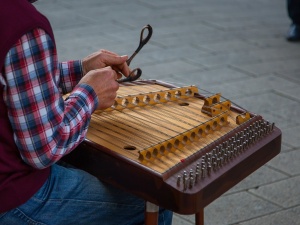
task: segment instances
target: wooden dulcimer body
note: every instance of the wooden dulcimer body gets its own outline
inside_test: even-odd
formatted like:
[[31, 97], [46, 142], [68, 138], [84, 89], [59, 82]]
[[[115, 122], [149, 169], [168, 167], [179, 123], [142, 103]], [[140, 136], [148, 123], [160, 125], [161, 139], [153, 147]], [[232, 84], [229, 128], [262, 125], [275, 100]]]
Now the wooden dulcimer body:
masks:
[[279, 153], [281, 146], [281, 132], [275, 125], [265, 121], [262, 117], [233, 106], [229, 100], [221, 101], [219, 94], [208, 97], [202, 96], [194, 86], [178, 87], [155, 80], [139, 81], [120, 86], [115, 104], [109, 109], [93, 113], [86, 139], [81, 145], [65, 158], [66, 161], [94, 175], [102, 180], [138, 196], [148, 201], [181, 214], [194, 214], [203, 208]]

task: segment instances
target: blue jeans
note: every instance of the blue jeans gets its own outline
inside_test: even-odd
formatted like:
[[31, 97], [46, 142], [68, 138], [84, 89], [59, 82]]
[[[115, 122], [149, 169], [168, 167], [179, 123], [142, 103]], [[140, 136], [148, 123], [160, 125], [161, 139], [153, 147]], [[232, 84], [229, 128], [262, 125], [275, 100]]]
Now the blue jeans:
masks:
[[288, 14], [290, 18], [294, 24], [300, 25], [300, 1], [298, 0], [287, 0], [287, 8]]
[[[145, 202], [142, 200], [128, 193], [101, 182], [93, 176], [81, 170], [75, 168], [71, 168], [55, 164], [51, 169], [51, 175], [38, 192], [29, 200], [24, 204], [16, 208], [5, 213], [0, 214], [0, 224], [7, 225], [47, 225], [92, 225], [96, 224], [107, 225], [135, 225], [144, 224], [144, 212]], [[167, 225], [171, 224], [172, 218], [172, 212], [161, 209], [159, 216], [159, 225]]]

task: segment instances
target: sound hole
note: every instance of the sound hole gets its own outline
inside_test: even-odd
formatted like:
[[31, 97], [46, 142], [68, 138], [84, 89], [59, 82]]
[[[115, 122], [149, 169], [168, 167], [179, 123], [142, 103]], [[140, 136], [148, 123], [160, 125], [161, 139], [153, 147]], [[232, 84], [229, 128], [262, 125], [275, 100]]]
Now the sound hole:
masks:
[[172, 99], [171, 98], [171, 93], [169, 92], [168, 91], [165, 95], [165, 99], [168, 100]]
[[118, 106], [118, 102], [116, 101], [113, 102], [115, 103], [111, 106], [114, 108], [116, 108]]
[[123, 107], [127, 107], [129, 103], [128, 99], [124, 98], [122, 101], [122, 105]]
[[209, 133], [211, 129], [210, 125], [207, 125], [205, 129], [205, 133], [208, 134]]
[[189, 139], [186, 135], [183, 137], [183, 143], [186, 144]]
[[138, 105], [140, 101], [138, 97], [134, 97], [133, 100], [133, 102], [132, 102], [134, 105]]
[[162, 156], [165, 152], [166, 151], [165, 146], [162, 145], [160, 148], [160, 152], [159, 150], [160, 154], [162, 154]]
[[189, 106], [189, 103], [183, 102], [178, 104], [180, 106]]
[[212, 103], [214, 104], [218, 102], [218, 100], [215, 96], [215, 98], [213, 98]]
[[192, 90], [191, 89], [187, 89], [185, 93], [187, 96], [191, 96], [192, 94]]
[[177, 138], [174, 143], [174, 147], [177, 148], [179, 147], [180, 143], [180, 142]]
[[223, 117], [221, 117], [220, 122], [221, 125], [224, 125], [225, 123], [225, 118]]
[[124, 149], [127, 150], [136, 150], [136, 147], [135, 146], [127, 145], [129, 146], [124, 146]]
[[201, 137], [203, 134], [203, 130], [200, 128], [198, 131], [198, 135]]
[[152, 154], [148, 151], [147, 150], [146, 157], [147, 159], [151, 159]]
[[155, 94], [154, 99], [155, 102], [160, 102], [161, 98], [162, 97], [158, 94]]
[[175, 93], [175, 97], [178, 98], [182, 97], [181, 96], [181, 91], [176, 91]]
[[144, 95], [143, 101], [146, 105], [147, 104], [150, 102], [150, 98], [147, 94], [145, 97]]
[[168, 143], [166, 147], [167, 152], [168, 151], [171, 151], [172, 147], [173, 147], [171, 143]]
[[196, 133], [194, 132], [192, 132], [190, 138], [192, 141], [195, 140], [196, 136]]
[[218, 125], [217, 121], [214, 121], [213, 124], [212, 128], [214, 129], [212, 130], [216, 130], [218, 126]]

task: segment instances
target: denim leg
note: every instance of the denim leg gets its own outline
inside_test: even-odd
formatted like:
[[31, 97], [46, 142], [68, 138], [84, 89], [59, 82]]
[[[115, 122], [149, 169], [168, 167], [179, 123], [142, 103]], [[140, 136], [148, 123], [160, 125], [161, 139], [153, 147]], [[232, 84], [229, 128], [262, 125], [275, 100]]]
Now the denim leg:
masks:
[[[51, 225], [78, 225], [91, 225], [95, 224], [108, 225], [135, 225], [144, 224], [144, 212], [145, 202], [141, 199], [109, 185], [101, 182], [96, 178], [81, 170], [73, 168], [68, 168], [58, 165], [53, 165], [51, 169], [51, 174], [49, 178], [43, 186], [29, 201], [17, 208], [6, 213], [0, 215], [0, 224], [33, 224], [40, 225], [44, 224]], [[159, 224], [164, 225], [171, 224], [172, 218], [172, 212], [160, 209]]]
[[300, 1], [298, 0], [287, 0], [287, 8], [288, 14], [289, 16], [292, 21], [292, 23], [294, 23], [298, 25], [300, 25]]

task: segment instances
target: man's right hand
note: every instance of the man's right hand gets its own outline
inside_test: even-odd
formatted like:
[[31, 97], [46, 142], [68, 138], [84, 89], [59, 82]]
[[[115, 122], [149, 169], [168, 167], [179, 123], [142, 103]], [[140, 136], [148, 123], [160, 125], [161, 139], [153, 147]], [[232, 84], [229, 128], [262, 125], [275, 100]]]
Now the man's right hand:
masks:
[[105, 109], [113, 105], [114, 101], [116, 97], [116, 93], [119, 88], [119, 84], [116, 80], [120, 78], [120, 75], [116, 73], [117, 72], [110, 67], [105, 67], [105, 68], [93, 70], [89, 71], [80, 81], [78, 84], [84, 83], [87, 84], [92, 87], [98, 97], [99, 104], [98, 105], [97, 109]]

